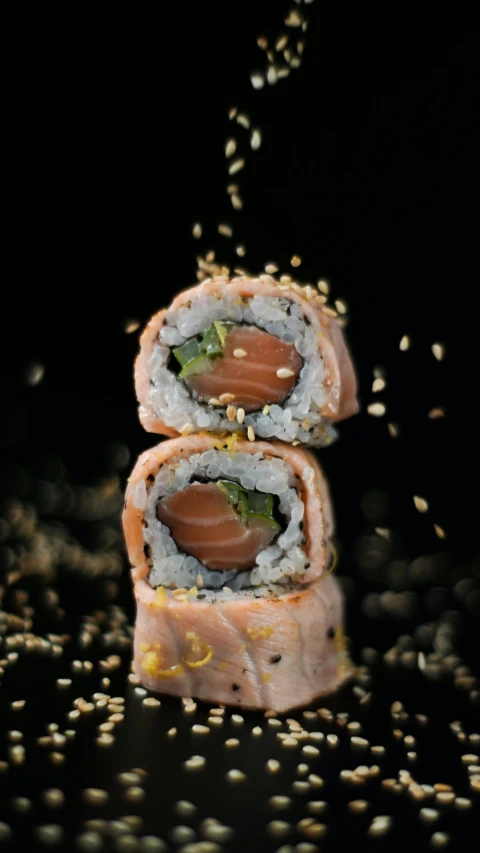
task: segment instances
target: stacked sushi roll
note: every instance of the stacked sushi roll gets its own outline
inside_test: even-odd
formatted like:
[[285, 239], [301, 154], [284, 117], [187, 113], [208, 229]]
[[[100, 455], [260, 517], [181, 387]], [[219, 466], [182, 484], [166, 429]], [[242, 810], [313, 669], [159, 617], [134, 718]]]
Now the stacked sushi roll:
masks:
[[282, 711], [311, 702], [317, 696], [336, 689], [348, 671], [342, 632], [342, 597], [333, 575], [333, 513], [327, 484], [313, 452], [300, 447], [324, 447], [336, 437], [333, 424], [357, 411], [355, 374], [340, 328], [313, 288], [277, 284], [269, 275], [254, 279], [215, 278], [180, 294], [167, 309], [154, 316], [143, 333], [135, 373], [140, 419], [147, 430], [173, 437], [142, 454], [128, 482], [123, 521], [137, 604], [133, 668], [144, 685], [155, 691], [255, 709]]

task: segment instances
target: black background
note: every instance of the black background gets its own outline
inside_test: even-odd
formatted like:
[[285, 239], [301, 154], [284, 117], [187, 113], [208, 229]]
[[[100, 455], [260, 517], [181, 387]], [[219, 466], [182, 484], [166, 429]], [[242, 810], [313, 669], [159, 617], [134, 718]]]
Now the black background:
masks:
[[[477, 347], [480, 31], [457, 6], [446, 13], [401, 5], [379, 9], [317, 3], [310, 7], [303, 66], [277, 85], [254, 93], [248, 75], [264, 64], [255, 36], [277, 36], [288, 6], [282, 2], [167, 3], [159, 16], [144, 7], [37, 8], [17, 14], [4, 25], [6, 152], [3, 157], [4, 241], [1, 358], [3, 493], [8, 493], [13, 462], [41, 475], [46, 452], [60, 453], [74, 482], [89, 483], [108, 469], [108, 449], [113, 439], [125, 441], [133, 458], [154, 441], [137, 423], [131, 370], [138, 338], [123, 331], [127, 317], [145, 321], [177, 291], [195, 281], [195, 256], [214, 248], [220, 261], [256, 272], [272, 259], [287, 273], [294, 252], [304, 258], [298, 276], [306, 282], [328, 277], [335, 298], [344, 297], [350, 309], [348, 336], [358, 371], [363, 412], [341, 427], [341, 441], [321, 455], [336, 502], [339, 535], [346, 551], [361, 528], [360, 498], [367, 489], [381, 487], [390, 495], [391, 511], [386, 522], [402, 532], [409, 555], [448, 547], [459, 562], [470, 561], [478, 546]], [[234, 134], [247, 152], [247, 167], [238, 177], [245, 209], [233, 212], [226, 191], [225, 139]], [[374, 365], [386, 366], [388, 418], [377, 419], [366, 415]], [[226, 118], [231, 105], [238, 105], [264, 133], [260, 152], [248, 153], [247, 132]], [[31, 360], [45, 365], [45, 377], [38, 387], [26, 387], [24, 369]], [[425, 495], [432, 506], [427, 519], [414, 511], [412, 494]], [[434, 340], [446, 343], [446, 359], [437, 364], [429, 349]], [[232, 242], [216, 233], [218, 222], [230, 222], [235, 231]], [[444, 421], [428, 421], [429, 408], [442, 405], [448, 413]], [[448, 542], [440, 545], [433, 532], [432, 521], [448, 529]], [[203, 223], [204, 237], [195, 242], [190, 231], [195, 220]], [[397, 346], [403, 334], [411, 335], [412, 349], [402, 354]], [[400, 425], [400, 439], [388, 436], [387, 419]], [[232, 249], [238, 243], [246, 244], [247, 257], [238, 260]]]

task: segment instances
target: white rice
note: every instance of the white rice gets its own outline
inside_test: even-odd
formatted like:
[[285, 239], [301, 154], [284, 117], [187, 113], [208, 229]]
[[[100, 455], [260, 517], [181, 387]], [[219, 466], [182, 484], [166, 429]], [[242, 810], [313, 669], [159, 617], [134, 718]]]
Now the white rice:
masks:
[[[302, 549], [302, 521], [304, 514], [304, 505], [295, 487], [295, 474], [288, 464], [277, 458], [266, 459], [261, 454], [237, 453], [233, 455], [219, 450], [211, 449], [187, 458], [177, 458], [163, 464], [149, 488], [142, 482], [137, 486], [134, 497], [135, 507], [144, 510], [144, 542], [150, 547], [149, 562], [150, 567], [149, 582], [153, 587], [162, 586], [169, 588], [190, 588], [197, 585], [197, 577], [201, 575], [203, 585], [199, 592], [227, 587], [226, 595], [241, 589], [258, 588], [261, 595], [268, 595], [272, 586], [281, 585], [282, 591], [307, 570], [309, 565], [307, 556]], [[243, 487], [278, 496], [280, 511], [285, 518], [285, 528], [273, 543], [258, 554], [255, 567], [248, 571], [210, 571], [197, 558], [180, 552], [168, 527], [158, 520], [157, 503], [163, 497], [185, 489], [194, 480], [216, 480], [221, 478], [240, 483]], [[311, 468], [307, 465], [303, 477], [308, 478]]]
[[[150, 357], [149, 368], [152, 382], [149, 401], [156, 414], [168, 426], [180, 432], [186, 424], [192, 424], [196, 431], [207, 430], [212, 432], [235, 431], [243, 434], [251, 425], [257, 437], [291, 442], [295, 440], [314, 446], [324, 446], [331, 443], [336, 436], [335, 430], [319, 413], [325, 401], [323, 361], [318, 350], [315, 330], [306, 320], [299, 305], [283, 298], [258, 295], [241, 301], [238, 295], [220, 289], [217, 295], [199, 296], [176, 311], [170, 310]], [[228, 320], [257, 326], [289, 344], [293, 344], [304, 361], [293, 393], [281, 405], [273, 404], [267, 414], [259, 411], [248, 414], [242, 423], [228, 421], [225, 407], [215, 407], [194, 400], [187, 386], [168, 367], [171, 356], [171, 347], [181, 346], [186, 340], [203, 333], [211, 326], [214, 320]]]

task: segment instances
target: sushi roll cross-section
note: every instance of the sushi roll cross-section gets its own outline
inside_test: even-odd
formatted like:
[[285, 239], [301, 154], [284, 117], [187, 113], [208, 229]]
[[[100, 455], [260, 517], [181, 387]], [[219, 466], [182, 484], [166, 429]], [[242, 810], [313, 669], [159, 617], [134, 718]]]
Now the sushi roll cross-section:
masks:
[[123, 520], [128, 551], [132, 567], [137, 608], [134, 667], [143, 684], [159, 692], [184, 695], [251, 708], [281, 710], [304, 704], [339, 685], [346, 675], [346, 658], [341, 640], [342, 602], [337, 582], [331, 577], [333, 520], [327, 484], [312, 454], [282, 443], [244, 441], [234, 436], [191, 435], [164, 442], [141, 456], [129, 480]]
[[179, 294], [169, 308], [156, 313], [144, 331], [135, 369], [136, 390], [141, 422], [148, 431], [173, 436], [205, 431], [221, 434], [228, 432], [316, 447], [328, 445], [336, 436], [333, 424], [354, 414], [358, 410], [354, 369], [339, 324], [322, 302], [323, 298], [313, 287], [277, 283], [271, 276], [263, 275], [258, 278], [214, 278]]

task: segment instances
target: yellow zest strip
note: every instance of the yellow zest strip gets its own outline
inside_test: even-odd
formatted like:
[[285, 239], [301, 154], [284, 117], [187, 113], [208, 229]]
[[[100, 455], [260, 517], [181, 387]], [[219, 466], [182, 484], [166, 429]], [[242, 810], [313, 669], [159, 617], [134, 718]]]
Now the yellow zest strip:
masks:
[[217, 441], [214, 443], [214, 447], [225, 452], [229, 452], [233, 456], [235, 452], [238, 436], [236, 432], [233, 432], [229, 437], [223, 440]]
[[156, 597], [154, 603], [153, 601], [153, 606], [158, 607], [162, 607], [166, 605], [167, 594], [165, 589], [162, 585], [156, 588]]
[[273, 632], [273, 626], [265, 626], [262, 628], [257, 629], [249, 627], [247, 628], [247, 632], [252, 640], [263, 638], [268, 638]]
[[197, 661], [190, 661], [185, 658], [182, 658], [183, 663], [192, 668], [201, 667], [208, 663], [212, 658], [214, 653], [212, 647], [208, 644], [200, 640], [197, 634], [193, 632], [186, 632], [186, 638], [191, 644], [191, 651], [194, 652], [206, 651], [204, 658]]
[[184, 669], [182, 665], [178, 664], [166, 669], [162, 669], [160, 665], [161, 663], [161, 659], [157, 653], [152, 651], [146, 653], [143, 658], [142, 665], [142, 669], [148, 674], [152, 676], [167, 677], [175, 677], [183, 673]]

